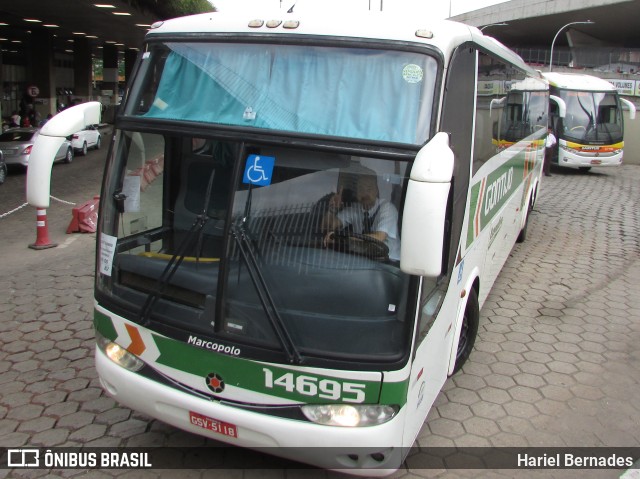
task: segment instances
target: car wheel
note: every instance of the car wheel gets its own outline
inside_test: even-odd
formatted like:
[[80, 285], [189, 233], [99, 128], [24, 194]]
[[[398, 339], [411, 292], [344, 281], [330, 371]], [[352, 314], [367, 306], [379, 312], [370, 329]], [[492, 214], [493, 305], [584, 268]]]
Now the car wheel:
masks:
[[7, 174], [7, 169], [6, 164], [2, 163], [0, 166], [0, 184], [2, 184], [5, 182]]
[[99, 150], [101, 146], [101, 138], [102, 137], [98, 136], [95, 148], [97, 150]]
[[68, 148], [64, 159], [64, 163], [68, 164], [72, 162], [74, 157], [73, 150], [72, 148]]

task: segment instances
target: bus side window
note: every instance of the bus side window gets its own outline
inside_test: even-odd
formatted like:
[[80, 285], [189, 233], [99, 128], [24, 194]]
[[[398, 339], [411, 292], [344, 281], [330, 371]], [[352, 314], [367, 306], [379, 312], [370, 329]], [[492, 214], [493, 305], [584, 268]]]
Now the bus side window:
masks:
[[515, 70], [503, 62], [483, 52], [478, 52], [476, 96], [476, 110], [473, 159], [473, 174], [507, 145], [509, 140], [507, 133], [510, 125], [516, 126], [522, 119], [522, 108], [515, 108], [511, 111], [504, 109], [509, 107], [506, 98], [513, 81], [519, 79]]

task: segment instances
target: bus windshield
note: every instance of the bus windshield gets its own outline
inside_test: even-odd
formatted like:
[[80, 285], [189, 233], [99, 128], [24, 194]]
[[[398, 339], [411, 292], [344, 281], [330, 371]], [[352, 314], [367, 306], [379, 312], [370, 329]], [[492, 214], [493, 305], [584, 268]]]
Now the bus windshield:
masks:
[[[109, 263], [100, 269], [97, 298], [130, 320], [198, 344], [230, 343], [244, 350], [242, 355], [266, 360], [265, 351], [284, 355], [289, 362], [300, 361], [300, 357], [385, 362], [397, 361], [406, 354], [410, 326], [409, 277], [400, 271], [399, 215], [402, 193], [408, 174], [408, 162], [252, 143], [121, 130], [114, 144], [116, 161], [109, 166], [105, 188], [115, 201], [105, 203], [102, 214], [101, 258]], [[112, 245], [113, 256], [103, 254], [107, 244]]]
[[124, 115], [149, 119], [196, 122], [236, 128], [241, 127], [354, 139], [421, 145], [428, 139], [438, 62], [432, 57], [414, 52], [365, 48], [256, 44], [168, 42], [161, 44], [152, 44], [142, 57], [141, 67]]
[[563, 129], [561, 134], [564, 138], [578, 142], [588, 144], [592, 142], [610, 144], [622, 141], [623, 137], [622, 117], [616, 94], [611, 92], [592, 92], [560, 90], [560, 96], [565, 102], [567, 107], [566, 116], [563, 122]]

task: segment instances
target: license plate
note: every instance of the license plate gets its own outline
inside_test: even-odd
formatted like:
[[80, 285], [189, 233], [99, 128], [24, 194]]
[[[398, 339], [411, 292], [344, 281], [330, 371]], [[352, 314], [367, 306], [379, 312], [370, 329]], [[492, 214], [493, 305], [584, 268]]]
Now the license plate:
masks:
[[203, 415], [190, 411], [189, 414], [191, 424], [198, 426], [216, 433], [231, 437], [238, 437], [237, 428], [235, 425], [228, 423]]
[[592, 162], [589, 162], [593, 165], [600, 165], [602, 162], [602, 160], [594, 160], [596, 159], [590, 161]]

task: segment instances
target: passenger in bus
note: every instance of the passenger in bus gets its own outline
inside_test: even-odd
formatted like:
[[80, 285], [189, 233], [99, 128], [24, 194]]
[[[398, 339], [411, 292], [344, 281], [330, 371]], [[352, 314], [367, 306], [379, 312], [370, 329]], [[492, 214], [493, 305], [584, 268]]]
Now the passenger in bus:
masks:
[[325, 232], [324, 243], [325, 247], [332, 243], [336, 231], [348, 228], [354, 233], [366, 235], [386, 244], [389, 249], [389, 260], [399, 260], [398, 212], [395, 206], [387, 200], [379, 198], [379, 192], [376, 175], [362, 175], [357, 179], [356, 195], [357, 203], [350, 205], [345, 205], [343, 201], [343, 190], [342, 186], [329, 200], [328, 211], [323, 219], [322, 227]]

